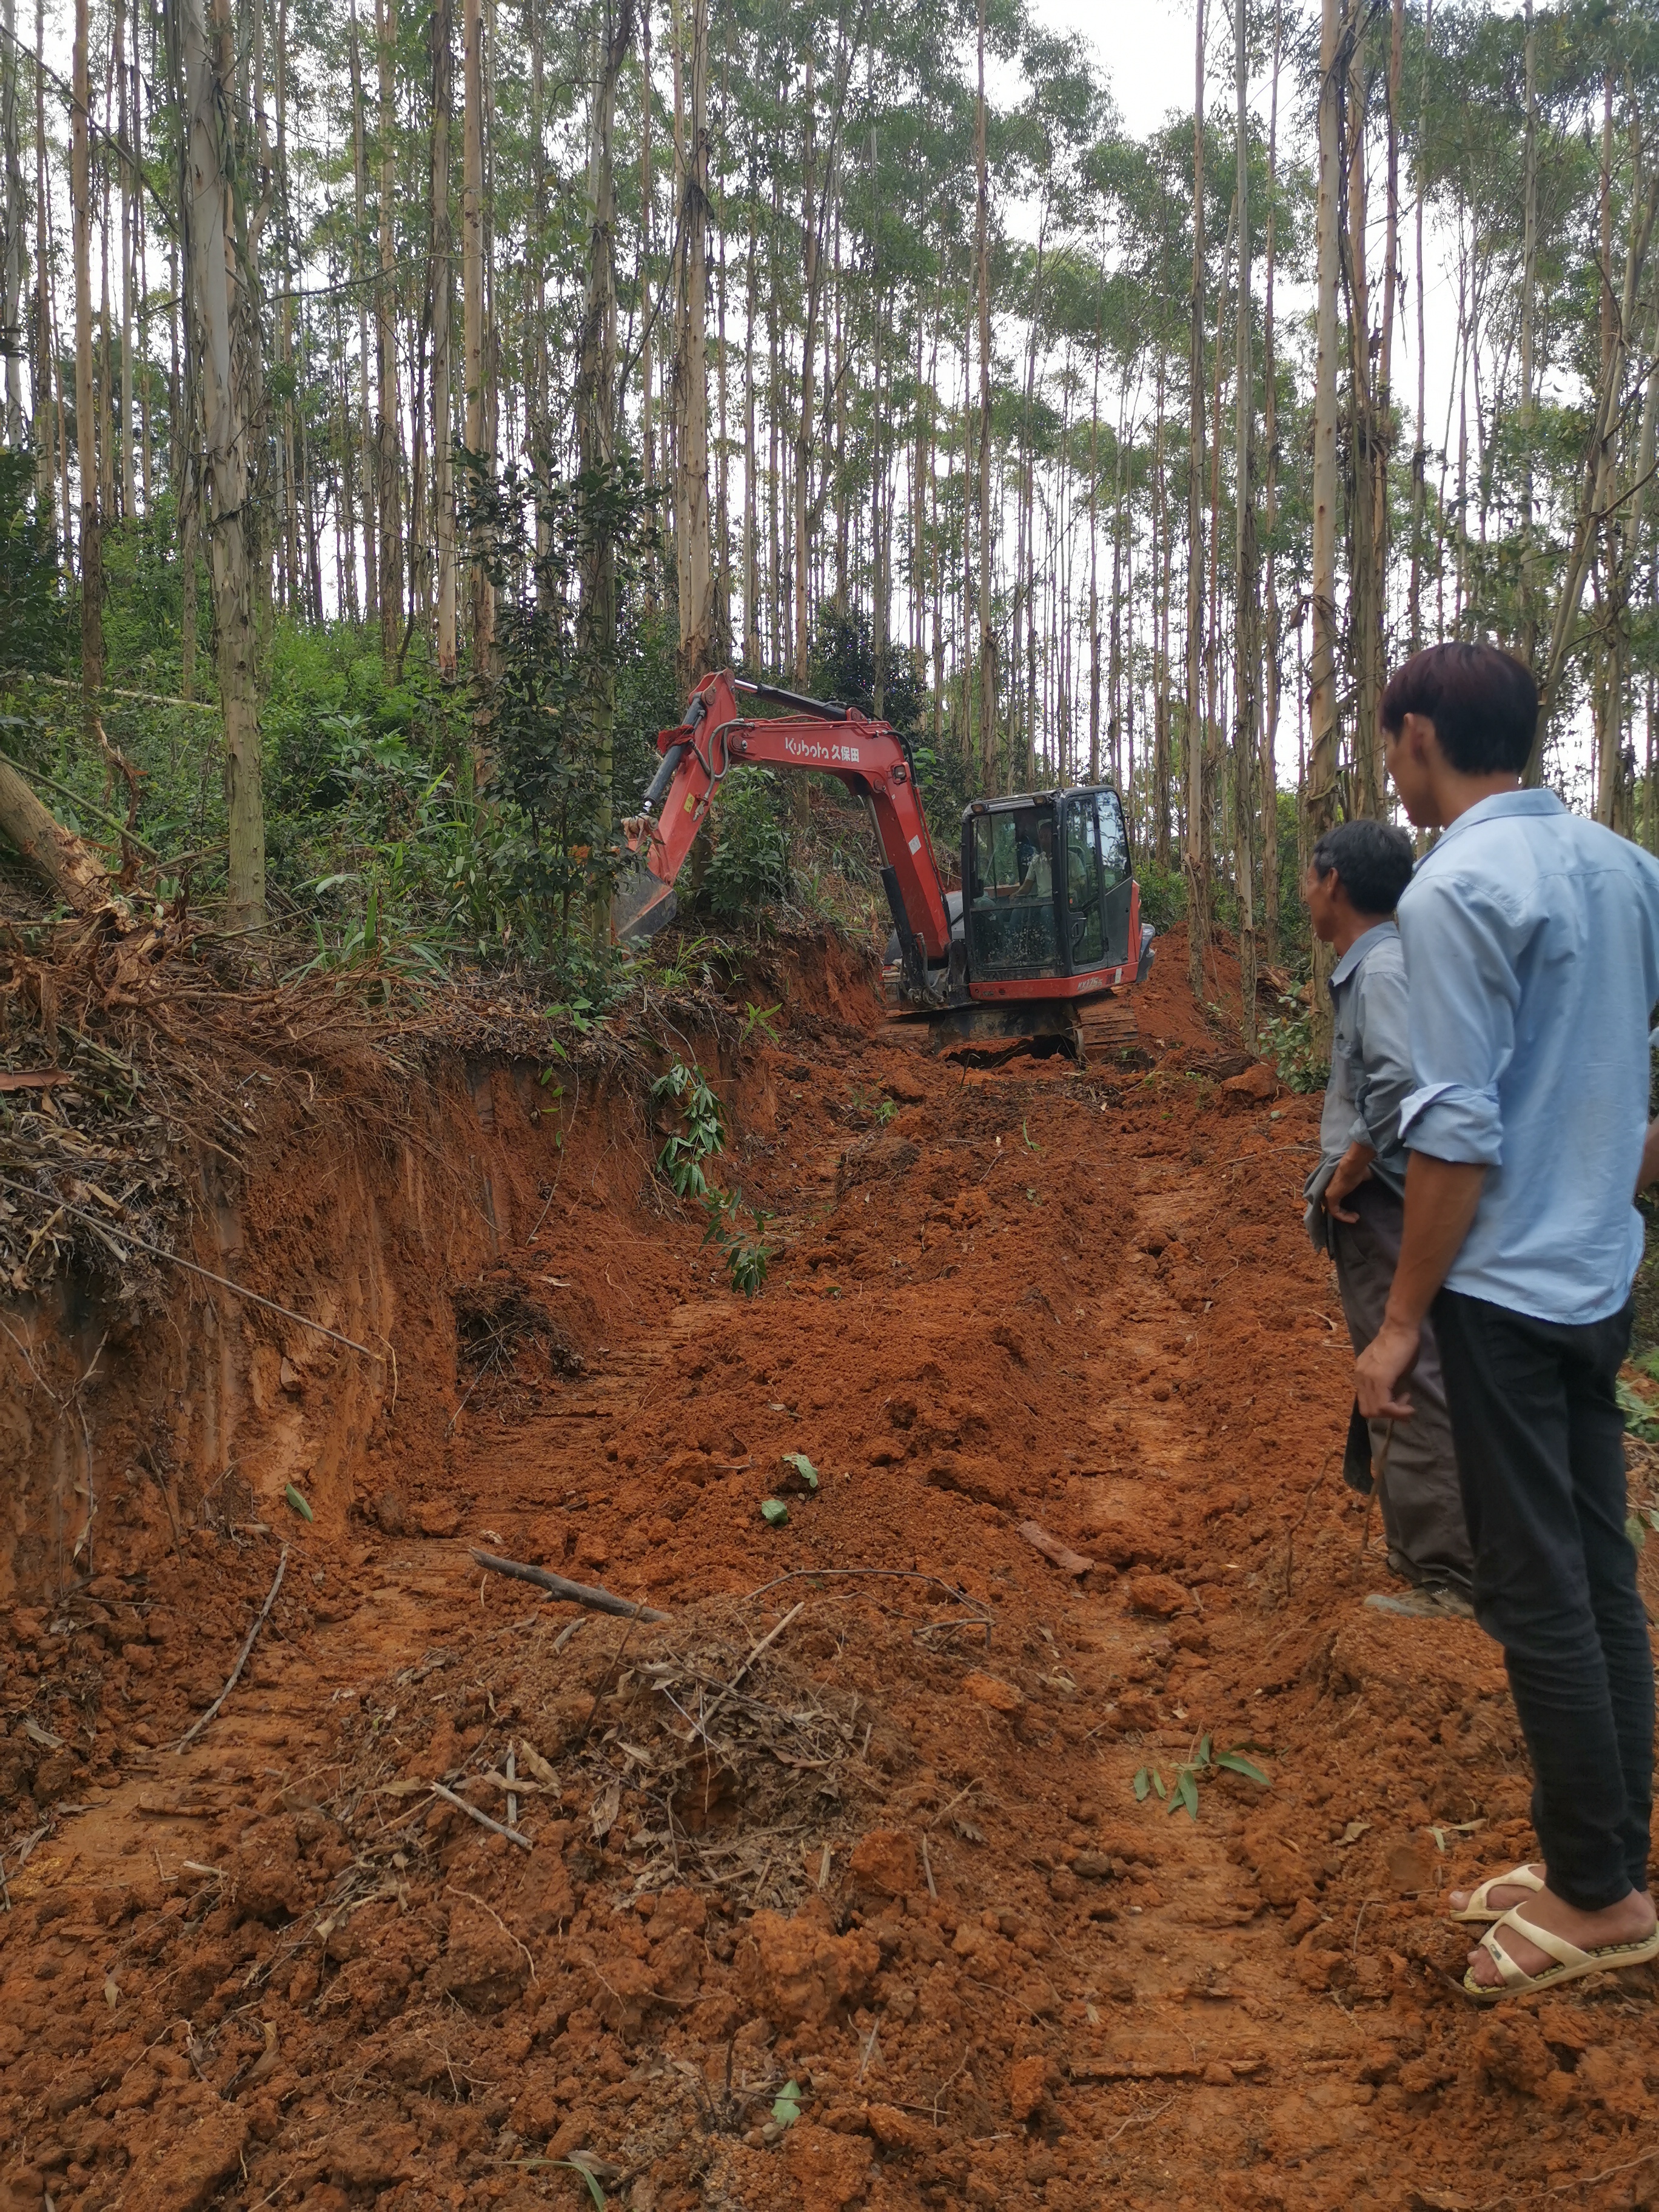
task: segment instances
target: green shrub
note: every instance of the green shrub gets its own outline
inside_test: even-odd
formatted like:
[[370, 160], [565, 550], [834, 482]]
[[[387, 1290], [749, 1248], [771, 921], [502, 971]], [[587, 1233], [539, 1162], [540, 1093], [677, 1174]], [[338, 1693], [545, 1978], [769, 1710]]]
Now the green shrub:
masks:
[[730, 770], [720, 784], [714, 805], [714, 850], [701, 884], [697, 903], [720, 921], [751, 916], [762, 906], [787, 899], [791, 888], [790, 839], [783, 817], [783, 793], [777, 775], [764, 769], [740, 766]]

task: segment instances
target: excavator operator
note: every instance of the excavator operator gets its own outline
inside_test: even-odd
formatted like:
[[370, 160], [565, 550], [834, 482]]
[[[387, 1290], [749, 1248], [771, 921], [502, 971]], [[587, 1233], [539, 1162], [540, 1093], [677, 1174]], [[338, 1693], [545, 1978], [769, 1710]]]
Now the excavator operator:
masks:
[[1043, 815], [1036, 823], [1036, 842], [1013, 896], [1019, 900], [1048, 900], [1053, 895], [1053, 823], [1049, 817]]

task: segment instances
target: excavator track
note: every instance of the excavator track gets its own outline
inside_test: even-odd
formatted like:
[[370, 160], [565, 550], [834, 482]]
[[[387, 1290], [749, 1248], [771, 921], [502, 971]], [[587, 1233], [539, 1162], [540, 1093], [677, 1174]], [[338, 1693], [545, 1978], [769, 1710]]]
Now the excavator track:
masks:
[[1022, 1006], [977, 1005], [928, 1010], [905, 1005], [890, 987], [885, 1035], [890, 1042], [936, 1058], [963, 1059], [981, 1066], [998, 1065], [1025, 1053], [1039, 1055], [1065, 1048], [1084, 1066], [1107, 1061], [1139, 1044], [1139, 1029], [1131, 997], [1107, 993], [1083, 1002], [1033, 1001]]

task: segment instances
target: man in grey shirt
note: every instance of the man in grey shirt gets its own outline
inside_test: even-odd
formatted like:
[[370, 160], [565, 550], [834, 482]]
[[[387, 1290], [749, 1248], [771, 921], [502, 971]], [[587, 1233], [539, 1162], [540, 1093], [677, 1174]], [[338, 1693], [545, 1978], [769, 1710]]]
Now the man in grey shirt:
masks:
[[[1415, 1086], [1408, 1040], [1406, 975], [1394, 908], [1413, 873], [1410, 837], [1392, 825], [1363, 818], [1335, 826], [1316, 844], [1304, 887], [1313, 928], [1339, 955], [1330, 981], [1334, 1018], [1331, 1068], [1321, 1128], [1322, 1163], [1307, 1186], [1309, 1231], [1316, 1249], [1330, 1252], [1356, 1356], [1365, 1349], [1381, 1325], [1401, 1247], [1407, 1155], [1399, 1134], [1401, 1103]], [[1355, 1404], [1343, 1470], [1351, 1487], [1378, 1490], [1390, 1569], [1413, 1587], [1402, 1595], [1375, 1594], [1366, 1602], [1386, 1611], [1468, 1616], [1472, 1561], [1437, 1346], [1426, 1327], [1411, 1382], [1415, 1416], [1409, 1423], [1364, 1422]]]

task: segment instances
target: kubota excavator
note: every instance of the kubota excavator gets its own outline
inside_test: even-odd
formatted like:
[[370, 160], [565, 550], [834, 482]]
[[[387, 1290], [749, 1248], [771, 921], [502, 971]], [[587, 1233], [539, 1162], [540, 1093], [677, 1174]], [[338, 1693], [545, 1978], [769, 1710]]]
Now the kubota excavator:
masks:
[[[895, 928], [889, 949], [889, 987], [900, 1018], [915, 1022], [933, 1049], [1061, 1049], [1083, 1060], [1093, 1050], [1134, 1042], [1133, 1014], [1116, 994], [1144, 976], [1151, 962], [1152, 929], [1142, 927], [1121, 797], [1109, 784], [972, 801], [962, 814], [961, 891], [946, 891], [932, 847], [908, 745], [889, 725], [848, 705], [823, 702], [720, 671], [701, 681], [679, 725], [658, 735], [662, 763], [624, 832], [632, 857], [616, 888], [611, 920], [618, 942], [646, 939], [675, 915], [674, 883], [726, 773], [735, 764], [811, 770], [834, 776], [866, 799], [884, 858], [883, 878]], [[744, 714], [740, 698], [790, 709], [771, 716]]]

